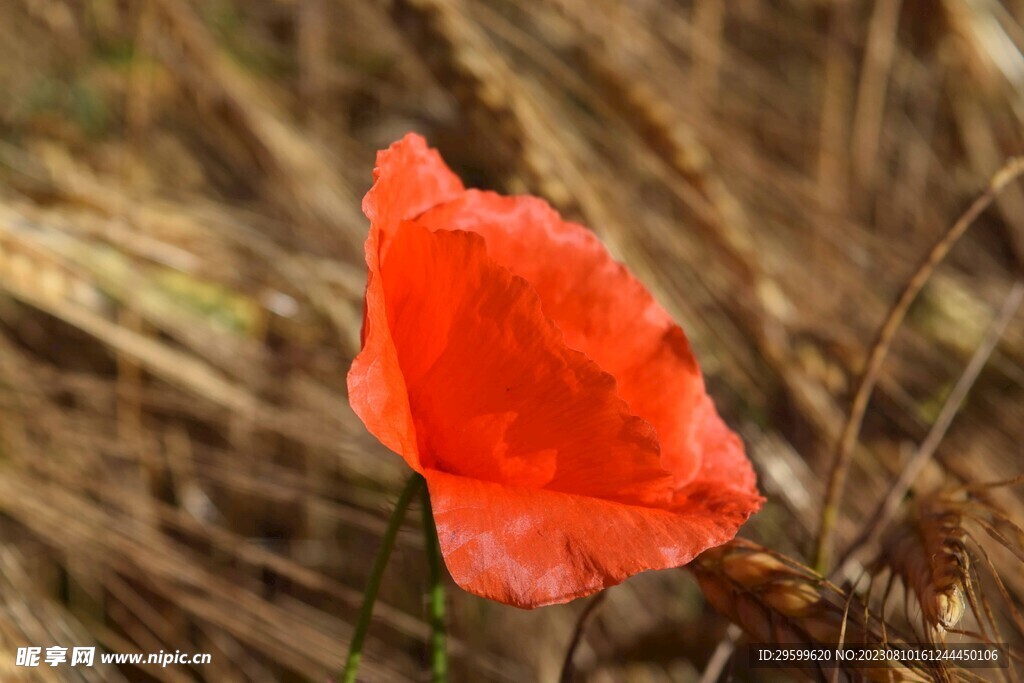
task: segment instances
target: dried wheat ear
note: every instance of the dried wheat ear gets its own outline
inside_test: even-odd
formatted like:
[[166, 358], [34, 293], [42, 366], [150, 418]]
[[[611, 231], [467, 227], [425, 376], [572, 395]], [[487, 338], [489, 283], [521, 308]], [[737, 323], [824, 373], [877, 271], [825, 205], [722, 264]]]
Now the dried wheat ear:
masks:
[[[1023, 477], [1004, 482], [968, 485], [941, 489], [916, 499], [903, 520], [891, 526], [883, 536], [878, 556], [870, 567], [870, 574], [875, 577], [888, 570], [912, 593], [920, 608], [920, 624], [925, 638], [930, 641], [944, 640], [947, 632], [961, 632], [956, 629], [969, 609], [977, 622], [978, 632], [967, 632], [983, 640], [1002, 641], [992, 607], [977, 582], [972, 580], [980, 560], [1002, 598], [1000, 605], [1005, 607], [1018, 631], [1024, 636], [1024, 623], [985, 547], [984, 541], [992, 539], [1024, 563], [1024, 532], [987, 496], [992, 489], [1022, 482]], [[977, 535], [979, 528], [985, 535]]]
[[[710, 605], [741, 628], [752, 642], [781, 645], [808, 646], [867, 645], [888, 646], [915, 641], [874, 615], [855, 597], [796, 561], [744, 539], [738, 539], [702, 554], [690, 567]], [[814, 680], [841, 681], [971, 681], [983, 679], [970, 672], [945, 666], [903, 665], [892, 662], [877, 668], [844, 669], [826, 661], [814, 669], [801, 669], [796, 671]]]

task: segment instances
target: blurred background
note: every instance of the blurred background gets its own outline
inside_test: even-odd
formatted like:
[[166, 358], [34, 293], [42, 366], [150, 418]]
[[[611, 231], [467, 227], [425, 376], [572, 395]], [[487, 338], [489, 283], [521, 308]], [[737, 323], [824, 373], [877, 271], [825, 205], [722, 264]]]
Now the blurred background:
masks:
[[[362, 196], [369, 187], [375, 153], [411, 129], [423, 133], [470, 185], [546, 197], [566, 215], [591, 226], [667, 307], [689, 334], [720, 410], [745, 439], [769, 503], [742, 533], [795, 558], [809, 558], [835, 443], [874, 332], [915, 265], [1011, 155], [1024, 152], [1024, 2], [1013, 0], [5, 0], [0, 3], [0, 680], [324, 681], [342, 665], [366, 576], [406, 467], [367, 434], [346, 403], [345, 372], [358, 349], [364, 281]], [[1024, 192], [1011, 184], [927, 283], [896, 339], [866, 420], [838, 530], [839, 541], [850, 540], [928, 429], [1024, 264]], [[683, 570], [640, 575], [611, 590], [578, 653], [581, 681], [695, 681], [726, 628]], [[1024, 461], [1024, 315], [1011, 322], [920, 486], [1018, 475]], [[448, 594], [453, 674], [460, 681], [553, 680], [582, 603], [525, 612], [476, 599], [453, 588]], [[423, 543], [412, 513], [385, 578], [362, 669], [367, 681], [424, 681], [426, 654]], [[207, 667], [14, 668], [16, 647], [54, 644], [130, 652], [211, 652]], [[994, 553], [1013, 600], [1024, 596], [1024, 574]], [[995, 495], [1012, 519], [1024, 519], [1021, 496], [1004, 489]], [[736, 680], [766, 680], [731, 664]]]

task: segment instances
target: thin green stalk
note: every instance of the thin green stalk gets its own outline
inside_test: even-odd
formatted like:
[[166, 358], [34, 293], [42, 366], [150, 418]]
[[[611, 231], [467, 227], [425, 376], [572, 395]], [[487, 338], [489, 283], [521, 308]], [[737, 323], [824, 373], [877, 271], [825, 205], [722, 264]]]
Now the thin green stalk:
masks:
[[371, 619], [374, 605], [380, 586], [383, 573], [387, 565], [396, 540], [397, 534], [410, 502], [421, 489], [424, 483], [423, 477], [415, 473], [407, 482], [400, 496], [386, 528], [381, 547], [375, 559], [364, 593], [363, 601], [359, 616], [351, 642], [342, 679], [343, 683], [355, 683], [363, 646]]
[[436, 527], [432, 513], [429, 495], [425, 495], [422, 509], [426, 551], [429, 569], [429, 583], [431, 638], [430, 642], [431, 656], [431, 679], [433, 683], [445, 683], [448, 679], [448, 668], [446, 648], [445, 617], [445, 595], [441, 567], [441, 557]]

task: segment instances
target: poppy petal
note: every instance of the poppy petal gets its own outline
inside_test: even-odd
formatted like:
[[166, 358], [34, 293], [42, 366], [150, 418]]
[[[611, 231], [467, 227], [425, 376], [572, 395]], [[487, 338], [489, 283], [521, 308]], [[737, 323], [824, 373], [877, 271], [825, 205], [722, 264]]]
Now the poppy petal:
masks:
[[462, 183], [446, 166], [437, 152], [428, 148], [422, 137], [411, 134], [378, 154], [373, 186], [363, 200], [363, 211], [372, 223], [365, 247], [368, 272], [363, 333], [363, 348], [353, 362], [347, 380], [350, 405], [365, 425], [385, 446], [402, 455], [414, 470], [420, 471], [415, 433], [403, 377], [389, 329], [380, 270], [381, 249], [402, 220], [414, 217], [434, 205], [454, 198], [463, 191]]
[[[756, 484], [756, 476], [751, 463], [747, 457], [740, 437], [728, 427], [719, 415], [711, 398], [706, 394], [696, 406], [694, 421], [698, 426], [694, 434], [694, 442], [701, 451], [701, 466], [690, 486], [697, 484], [723, 486], [742, 494], [756, 497], [761, 500]], [[680, 494], [686, 495], [689, 486], [681, 490]]]
[[616, 381], [582, 353], [566, 346], [558, 328], [544, 316], [538, 296], [527, 282], [491, 260], [480, 235], [459, 231], [433, 231], [408, 220], [393, 234], [380, 270], [388, 319], [418, 438], [421, 467], [474, 479], [639, 504], [669, 504], [673, 487], [672, 476], [661, 467], [658, 441], [651, 425], [632, 414], [616, 392]]
[[363, 199], [363, 212], [370, 220], [372, 228], [384, 233], [385, 238], [393, 232], [401, 221], [415, 218], [436, 205], [453, 200], [464, 192], [462, 182], [447, 166], [437, 151], [428, 147], [423, 137], [411, 133], [379, 153], [373, 175], [375, 184]]
[[682, 566], [705, 549], [725, 543], [760, 505], [760, 499], [719, 486], [698, 485], [672, 509], [652, 509], [551, 491], [512, 487], [427, 469], [425, 473], [442, 553], [451, 576], [460, 587], [476, 595], [523, 608], [531, 608], [570, 601], [618, 583], [639, 572]]
[[584, 353], [618, 381], [618, 392], [634, 413], [655, 426], [662, 449], [663, 467], [673, 473], [677, 488], [694, 478], [700, 466], [699, 446], [694, 437], [700, 428], [693, 416], [705, 394], [703, 379], [685, 334], [637, 279], [624, 266], [616, 262], [593, 233], [584, 227], [564, 220], [544, 201], [530, 196], [508, 197], [471, 189], [452, 201], [428, 210], [418, 221], [434, 229], [467, 230], [484, 236], [490, 257], [529, 282], [540, 296], [544, 313], [563, 331], [567, 345]]

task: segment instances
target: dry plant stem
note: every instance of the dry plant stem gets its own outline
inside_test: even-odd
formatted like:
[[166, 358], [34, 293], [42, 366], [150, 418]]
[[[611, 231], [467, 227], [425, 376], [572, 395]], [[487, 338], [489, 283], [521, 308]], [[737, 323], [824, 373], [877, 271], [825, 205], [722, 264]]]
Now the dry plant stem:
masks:
[[445, 631], [445, 593], [442, 579], [440, 547], [435, 523], [433, 518], [429, 495], [425, 493], [423, 497], [422, 517], [426, 552], [429, 569], [429, 618], [431, 629], [430, 647], [431, 655], [431, 679], [433, 683], [443, 683], [448, 680], [448, 668]]
[[734, 624], [730, 624], [723, 639], [718, 643], [701, 676], [698, 683], [714, 683], [718, 681], [725, 667], [735, 650], [736, 645], [743, 632], [741, 628]]
[[857, 181], [867, 188], [874, 181], [875, 163], [883, 121], [887, 88], [897, 43], [896, 38], [903, 0], [880, 0], [874, 4], [871, 17], [864, 58], [856, 99], [856, 108], [852, 128], [852, 165]]
[[421, 475], [415, 473], [407, 482], [396, 504], [383, 537], [381, 547], [374, 561], [364, 594], [364, 598], [358, 619], [350, 644], [342, 679], [343, 683], [355, 683], [362, 653], [362, 649], [371, 619], [374, 605], [380, 586], [384, 570], [387, 565], [396, 540], [398, 531], [411, 501], [423, 487], [425, 481]]
[[1010, 290], [996, 318], [990, 326], [984, 338], [944, 403], [940, 413], [925, 439], [906, 465], [863, 531], [843, 553], [833, 578], [848, 579], [854, 567], [853, 556], [861, 547], [876, 540], [898, 509], [901, 502], [917, 477], [933, 456], [974, 383], [1001, 339], [1006, 329], [1024, 300], [1024, 284], [1017, 282]]
[[605, 599], [606, 591], [597, 594], [594, 598], [590, 600], [579, 616], [567, 649], [559, 681], [563, 683], [571, 683], [575, 673], [574, 659], [575, 653], [586, 629], [596, 616], [597, 610]]
[[982, 212], [986, 210], [1004, 187], [1024, 173], [1024, 158], [1014, 156], [992, 178], [987, 189], [978, 197], [932, 248], [910, 278], [879, 329], [855, 392], [849, 415], [842, 431], [832, 466], [823, 506], [815, 556], [815, 568], [825, 575], [831, 560], [833, 538], [854, 448], [872, 391], [879, 378], [881, 368], [887, 356], [891, 341], [910, 307], [934, 271], [955, 244]]
[[[842, 648], [845, 641], [850, 608], [854, 598], [854, 594], [852, 586], [843, 586], [848, 592], [843, 611], [842, 623], [837, 643], [837, 647]], [[840, 677], [840, 669], [836, 668], [833, 673], [831, 679], [831, 683], [839, 683]], [[869, 617], [865, 617], [866, 623]]]

